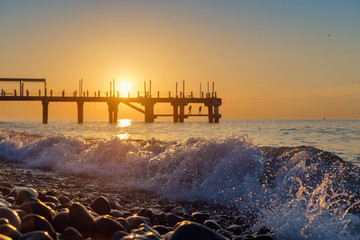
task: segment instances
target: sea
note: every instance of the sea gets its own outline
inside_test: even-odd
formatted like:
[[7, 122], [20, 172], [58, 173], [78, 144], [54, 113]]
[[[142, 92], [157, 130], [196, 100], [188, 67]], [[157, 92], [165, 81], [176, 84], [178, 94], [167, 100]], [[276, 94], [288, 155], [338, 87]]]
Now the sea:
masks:
[[141, 120], [120, 119], [117, 124], [110, 124], [106, 121], [85, 121], [82, 125], [73, 120], [54, 120], [44, 125], [40, 121], [20, 120], [8, 120], [0, 121], [0, 162], [8, 161], [21, 163], [23, 167], [49, 171], [54, 174], [87, 175], [96, 178], [109, 178], [108, 182], [114, 186], [134, 187], [158, 192], [172, 200], [200, 200], [216, 205], [223, 205], [238, 208], [240, 212], [249, 212], [256, 213], [258, 220], [258, 226], [265, 225], [273, 228], [276, 239], [360, 239], [360, 120], [222, 120], [217, 124], [211, 124], [204, 120], [189, 120], [182, 123], [174, 123], [170, 120], [157, 120], [153, 123], [145, 123]]

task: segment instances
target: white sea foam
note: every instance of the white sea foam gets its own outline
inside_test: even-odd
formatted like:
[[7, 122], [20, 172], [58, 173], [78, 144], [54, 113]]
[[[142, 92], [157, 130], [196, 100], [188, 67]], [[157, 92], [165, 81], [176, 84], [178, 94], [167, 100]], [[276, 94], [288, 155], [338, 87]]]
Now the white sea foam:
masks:
[[116, 138], [109, 140], [94, 140], [88, 141], [80, 138], [63, 136], [43, 137], [8, 131], [0, 131], [0, 159], [24, 163], [24, 167], [46, 168], [62, 174], [79, 174], [97, 177], [108, 177], [113, 184], [143, 188], [161, 192], [170, 199], [202, 200], [213, 203], [236, 206], [241, 210], [249, 210], [258, 214], [259, 224], [274, 227], [277, 239], [360, 239], [359, 234], [360, 219], [353, 207], [359, 203], [360, 192], [357, 188], [360, 181], [359, 169], [310, 147], [304, 147], [293, 150], [286, 150], [276, 155], [276, 161], [271, 162], [272, 157], [265, 154], [246, 136], [209, 139], [201, 138], [193, 138], [177, 143], [153, 139], [144, 141], [121, 140]]

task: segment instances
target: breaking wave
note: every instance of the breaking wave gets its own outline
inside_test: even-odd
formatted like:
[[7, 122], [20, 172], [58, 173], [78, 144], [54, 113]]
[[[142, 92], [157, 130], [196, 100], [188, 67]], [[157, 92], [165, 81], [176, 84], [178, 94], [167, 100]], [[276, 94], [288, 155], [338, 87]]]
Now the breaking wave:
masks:
[[144, 141], [140, 140], [121, 140], [117, 138], [109, 140], [93, 140], [62, 136], [43, 137], [10, 131], [0, 131], [0, 160], [22, 163], [25, 167], [36, 168], [45, 168], [61, 174], [78, 174], [96, 177], [109, 177], [113, 184], [149, 189], [160, 192], [170, 199], [203, 200], [215, 204], [234, 206], [243, 211], [251, 211], [257, 214], [260, 225], [272, 226], [276, 230], [275, 235], [278, 239], [345, 239], [360, 239], [360, 216], [359, 199], [360, 169], [333, 154], [309, 146], [293, 147], [256, 147], [248, 136], [228, 137], [215, 139], [193, 138], [177, 143], [153, 139]]

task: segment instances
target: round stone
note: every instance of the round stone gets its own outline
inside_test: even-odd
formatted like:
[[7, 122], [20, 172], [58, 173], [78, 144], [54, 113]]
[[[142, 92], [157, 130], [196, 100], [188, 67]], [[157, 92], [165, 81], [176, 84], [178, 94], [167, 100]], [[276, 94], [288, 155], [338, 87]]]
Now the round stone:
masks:
[[72, 227], [67, 227], [64, 231], [62, 235], [62, 240], [82, 240], [84, 239], [81, 233], [74, 228]]
[[92, 223], [94, 222], [94, 218], [93, 217], [89, 212], [82, 204], [78, 203], [72, 203], [69, 207], [69, 212], [71, 221], [71, 225], [83, 234], [85, 234], [91, 232]]
[[10, 224], [14, 226], [15, 228], [19, 229], [21, 221], [18, 214], [15, 211], [8, 208], [2, 207], [0, 207], [0, 218], [4, 218], [8, 220]]
[[227, 230], [232, 232], [234, 235], [238, 235], [242, 234], [244, 230], [242, 226], [235, 224], [231, 225], [227, 228]]
[[144, 223], [146, 224], [150, 224], [150, 222], [148, 218], [140, 216], [138, 216], [134, 215], [136, 216], [131, 216], [127, 218], [126, 219], [126, 220], [128, 224], [128, 228], [129, 230], [138, 228], [140, 224]]
[[48, 232], [42, 231], [34, 231], [25, 234], [20, 237], [19, 240], [54, 240], [49, 234]]
[[106, 197], [100, 196], [93, 201], [90, 206], [97, 214], [102, 215], [110, 214], [111, 210], [111, 207], [109, 202]]
[[16, 240], [20, 238], [21, 234], [15, 227], [9, 224], [3, 224], [1, 225], [0, 226], [0, 234], [7, 235], [5, 236], [12, 237], [10, 238]]
[[45, 205], [44, 203], [39, 200], [36, 199], [36, 200], [27, 201], [20, 206], [20, 209], [24, 211], [25, 211], [26, 214], [34, 214], [42, 216], [48, 220], [49, 221], [51, 221], [53, 216], [55, 215], [55, 213], [50, 207]]
[[5, 224], [9, 224], [9, 223], [8, 219], [4, 218], [0, 218], [0, 225]]
[[120, 223], [127, 231], [129, 230], [128, 223], [126, 219], [122, 217], [118, 218], [116, 218], [116, 221]]
[[44, 202], [48, 202], [53, 203], [56, 205], [60, 204], [60, 201], [54, 196], [52, 196], [46, 195], [43, 199]]
[[143, 209], [140, 210], [137, 215], [140, 216], [147, 217], [151, 222], [154, 218], [154, 214], [151, 210], [143, 208]]
[[120, 223], [109, 217], [105, 216], [104, 216], [96, 219], [93, 224], [93, 231], [97, 237], [99, 235], [107, 238], [111, 238], [112, 234], [118, 231], [123, 231], [125, 232], [126, 230]]
[[111, 239], [114, 240], [119, 240], [124, 239], [122, 238], [128, 235], [128, 233], [123, 231], [117, 231], [119, 232], [115, 232], [112, 237]]
[[166, 225], [167, 221], [167, 217], [168, 215], [166, 213], [162, 212], [155, 214], [154, 219], [155, 217], [155, 222], [156, 220], [157, 224], [162, 225]]
[[26, 215], [22, 220], [21, 224], [21, 228], [20, 229], [23, 234], [34, 231], [44, 231], [48, 232], [51, 237], [56, 238], [56, 233], [50, 222], [45, 219], [44, 217], [38, 215], [32, 214], [28, 214], [30, 215]]
[[16, 204], [20, 205], [25, 201], [31, 198], [37, 198], [39, 194], [38, 193], [35, 189], [28, 187], [20, 187], [16, 189], [16, 194], [15, 198]]
[[52, 221], [52, 225], [54, 228], [56, 232], [63, 233], [63, 232], [66, 228], [70, 226], [70, 216], [69, 212], [60, 212], [53, 217]]
[[9, 207], [10, 205], [10, 203], [3, 199], [0, 199], [0, 207]]
[[197, 222], [198, 223], [202, 224], [207, 220], [208, 220], [210, 216], [209, 213], [203, 212], [194, 212], [193, 214], [192, 212], [192, 217], [193, 221]]
[[114, 217], [115, 218], [123, 217], [124, 213], [122, 211], [118, 210], [111, 210], [110, 215]]
[[212, 220], [206, 220], [204, 223], [205, 226], [211, 229], [216, 231], [222, 228], [219, 224]]
[[154, 227], [153, 225], [153, 229], [157, 231], [158, 232], [160, 233], [158, 234], [164, 235], [172, 230], [171, 228], [161, 225], [155, 225]]
[[169, 214], [167, 217], [167, 221], [169, 225], [169, 226], [173, 227], [178, 223], [183, 221], [184, 219], [174, 214]]
[[181, 240], [185, 239], [190, 240], [226, 240], [226, 238], [221, 235], [202, 225], [194, 222], [187, 221], [183, 221], [175, 230], [170, 239], [171, 240]]
[[0, 240], [13, 240], [11, 238], [5, 235], [1, 234], [0, 235]]
[[61, 196], [57, 198], [59, 199], [57, 200], [59, 200], [61, 204], [66, 204], [70, 203], [70, 199], [66, 196]]

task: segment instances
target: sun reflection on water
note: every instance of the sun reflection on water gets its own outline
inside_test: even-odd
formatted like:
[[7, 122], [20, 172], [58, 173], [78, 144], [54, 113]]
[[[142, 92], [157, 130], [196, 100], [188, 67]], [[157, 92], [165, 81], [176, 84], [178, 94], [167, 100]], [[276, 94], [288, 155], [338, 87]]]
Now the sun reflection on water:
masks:
[[117, 138], [121, 140], [125, 140], [130, 138], [130, 134], [125, 133], [123, 134], [117, 134], [116, 137]]
[[132, 122], [132, 120], [130, 119], [120, 119], [118, 122], [117, 126], [120, 128], [131, 126]]
[[[132, 120], [130, 119], [120, 119], [117, 124], [118, 129], [119, 128], [123, 128], [128, 127], [132, 125]], [[130, 138], [130, 134], [128, 133], [124, 133], [124, 131], [122, 130], [123, 133], [115, 134], [116, 138], [123, 140], [128, 139]]]

